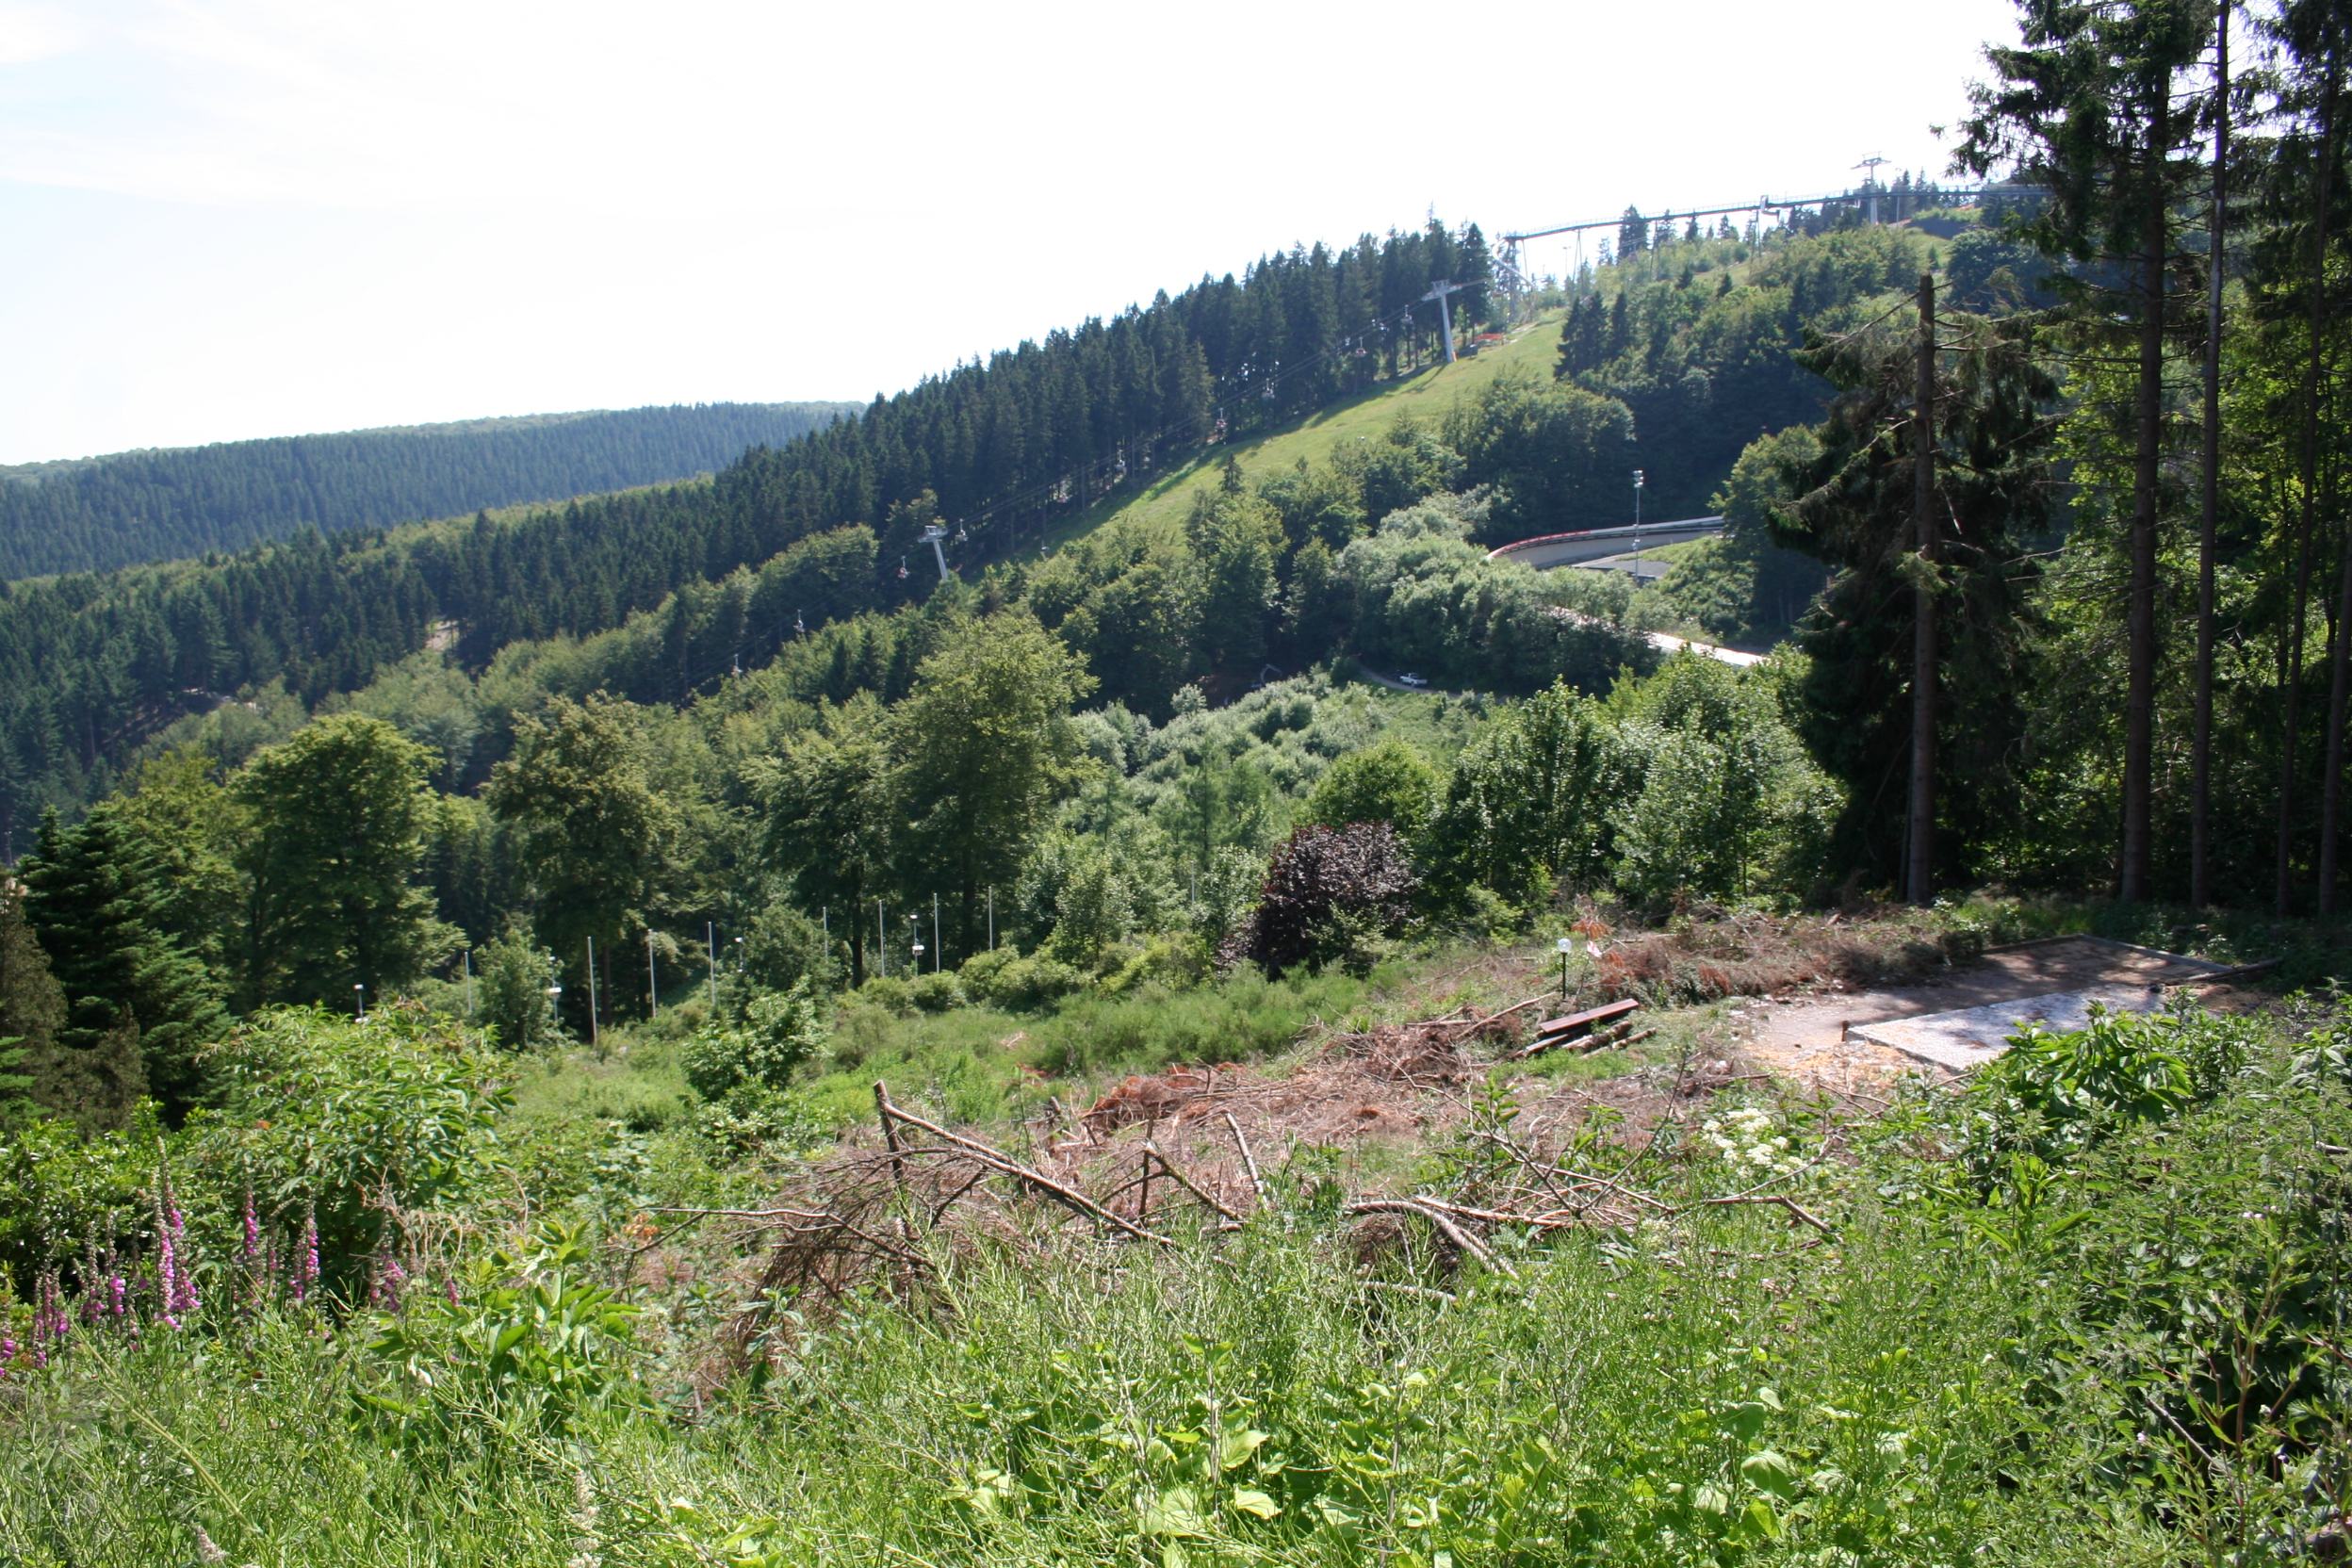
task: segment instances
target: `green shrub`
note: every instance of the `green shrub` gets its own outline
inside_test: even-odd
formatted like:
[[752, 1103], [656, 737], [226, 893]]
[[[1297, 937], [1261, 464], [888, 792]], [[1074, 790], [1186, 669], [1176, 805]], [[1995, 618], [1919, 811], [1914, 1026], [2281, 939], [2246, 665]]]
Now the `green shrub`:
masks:
[[1336, 828], [1355, 823], [1387, 822], [1400, 838], [1411, 841], [1422, 831], [1433, 810], [1443, 780], [1420, 751], [1407, 742], [1393, 738], [1337, 759], [1309, 795], [1302, 823]]
[[680, 1052], [680, 1064], [689, 1086], [707, 1102], [721, 1101], [743, 1085], [786, 1087], [793, 1069], [816, 1053], [828, 1034], [806, 978], [787, 992], [760, 992], [748, 1004], [743, 1025], [737, 1028], [708, 1027], [692, 1038]]
[[578, 1231], [550, 1222], [515, 1250], [497, 1251], [478, 1267], [471, 1299], [433, 1304], [387, 1323], [368, 1348], [381, 1370], [373, 1387], [361, 1392], [359, 1404], [380, 1429], [407, 1446], [447, 1438], [479, 1423], [531, 1436], [562, 1436], [590, 1412], [647, 1403], [629, 1364], [637, 1309], [619, 1300], [611, 1289], [592, 1282], [596, 1256]]
[[868, 979], [856, 994], [858, 1000], [874, 1008], [894, 1017], [907, 1017], [915, 1010], [909, 982], [902, 977], [877, 975]]
[[218, 1120], [192, 1125], [186, 1162], [206, 1176], [222, 1215], [231, 1214], [248, 1184], [261, 1218], [299, 1230], [305, 1213], [316, 1212], [324, 1276], [329, 1284], [348, 1283], [384, 1240], [392, 1213], [450, 1207], [471, 1199], [500, 1162], [495, 1125], [514, 1099], [508, 1063], [481, 1050], [479, 1038], [413, 1003], [377, 1008], [365, 1022], [318, 1008], [276, 1008], [258, 1015], [221, 1050], [222, 1109]]
[[2243, 1063], [2260, 1027], [2241, 1019], [2210, 1014], [2184, 1001], [2168, 1013], [2152, 1015], [2094, 1011], [2087, 1028], [2064, 1034], [2049, 1034], [2037, 1022], [2012, 1038], [2008, 1052], [1978, 1070], [1969, 1086], [1967, 1159], [1981, 1182], [1993, 1183], [2018, 1157], [2056, 1165], [2132, 1123], [2165, 1122], [2215, 1094]]
[[975, 977], [972, 967], [992, 955], [982, 955], [966, 965], [964, 973], [968, 988], [976, 987], [976, 994], [996, 1006], [1018, 1011], [1033, 1011], [1084, 987], [1087, 976], [1070, 965], [1041, 955], [1026, 957], [1013, 956], [988, 966]]
[[553, 956], [531, 940], [525, 924], [518, 919], [512, 921], [502, 936], [481, 950], [476, 982], [479, 995], [478, 1020], [499, 1044], [517, 1050], [541, 1050], [555, 1044], [564, 1035], [550, 987], [553, 983]]
[[957, 974], [943, 970], [918, 975], [908, 988], [910, 1000], [916, 1008], [926, 1013], [942, 1013], [966, 1004], [968, 998]]

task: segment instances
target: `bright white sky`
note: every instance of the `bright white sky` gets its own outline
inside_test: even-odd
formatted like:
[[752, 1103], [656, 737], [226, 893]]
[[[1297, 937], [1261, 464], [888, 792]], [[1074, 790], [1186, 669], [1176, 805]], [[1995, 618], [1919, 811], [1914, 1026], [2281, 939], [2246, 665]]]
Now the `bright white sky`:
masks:
[[1842, 187], [1864, 155], [1940, 172], [1949, 153], [1927, 127], [1957, 122], [1985, 40], [2015, 37], [2010, 0], [1495, 4], [1474, 8], [1214, 0], [1182, 7], [602, 0], [0, 0], [0, 463], [390, 423], [676, 401], [860, 398], [898, 389], [956, 361], [1244, 264], [1268, 249], [1445, 218], [1505, 229]]

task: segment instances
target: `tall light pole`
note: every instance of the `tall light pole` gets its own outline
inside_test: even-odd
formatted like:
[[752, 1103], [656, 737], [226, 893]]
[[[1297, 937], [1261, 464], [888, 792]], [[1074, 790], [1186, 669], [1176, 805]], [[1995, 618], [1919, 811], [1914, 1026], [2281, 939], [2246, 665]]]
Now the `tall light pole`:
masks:
[[1637, 591], [1641, 585], [1642, 514], [1642, 498], [1645, 479], [1644, 471], [1637, 468], [1633, 473], [1634, 506], [1635, 555], [1633, 575]]

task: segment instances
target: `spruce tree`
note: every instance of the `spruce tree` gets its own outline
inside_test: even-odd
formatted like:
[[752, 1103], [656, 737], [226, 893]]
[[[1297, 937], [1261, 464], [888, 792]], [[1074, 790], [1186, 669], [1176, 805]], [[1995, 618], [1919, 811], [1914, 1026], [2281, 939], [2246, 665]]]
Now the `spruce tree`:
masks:
[[0, 880], [0, 1129], [20, 1122], [44, 1107], [34, 1092], [56, 1050], [55, 1035], [63, 1016], [63, 1000], [45, 956], [23, 916], [23, 888]]
[[1963, 318], [1947, 322], [1949, 350], [1933, 384], [1931, 515], [1939, 527], [1924, 555], [1915, 527], [1918, 506], [1917, 344], [1905, 334], [1857, 335], [1814, 349], [1806, 362], [1841, 389], [1809, 457], [1792, 456], [1782, 477], [1793, 498], [1772, 518], [1774, 542], [1821, 561], [1836, 573], [1796, 638], [1805, 654], [1798, 727], [1821, 767], [1846, 784], [1847, 803], [1835, 834], [1847, 866], [1893, 881], [1905, 858], [1904, 782], [1912, 758], [1919, 597], [1923, 591], [1935, 605], [1934, 663], [1945, 699], [1936, 707], [1937, 881], [1966, 881], [1983, 869], [1968, 862], [1968, 848], [1994, 842], [2019, 795], [2033, 630], [2030, 588], [2037, 573], [2028, 545], [2049, 523], [2051, 428], [2046, 415], [2059, 396], [2029, 318], [1992, 323]]
[[2041, 188], [2046, 197], [2022, 232], [2047, 254], [2080, 264], [2109, 262], [2128, 281], [2111, 289], [2092, 270], [2058, 274], [2056, 285], [2078, 303], [2078, 326], [2097, 351], [2131, 351], [2137, 363], [2132, 404], [2113, 414], [2134, 446], [2127, 542], [2127, 681], [2117, 893], [2128, 904], [2151, 897], [2160, 555], [2158, 545], [2166, 425], [2164, 381], [2167, 333], [2175, 326], [2176, 280], [2188, 270], [2181, 239], [2182, 202], [2206, 177], [2197, 154], [2209, 106], [2180, 90], [2214, 29], [2211, 0], [2144, 0], [2119, 7], [2077, 0], [2020, 0], [2022, 47], [1987, 50], [1999, 81], [1971, 89], [1975, 107], [1955, 162], [1981, 176], [1998, 172]]
[[21, 867], [27, 892], [24, 913], [48, 957], [65, 1004], [49, 1078], [69, 1087], [35, 1091], [62, 1109], [74, 1102], [103, 1118], [126, 1112], [141, 1092], [152, 1092], [175, 1118], [201, 1101], [204, 1086], [198, 1053], [220, 1032], [226, 1019], [217, 985], [199, 959], [168, 934], [171, 892], [150, 844], [127, 826], [112, 805], [101, 804], [79, 825], [64, 826], [54, 812], [44, 815], [39, 851]]

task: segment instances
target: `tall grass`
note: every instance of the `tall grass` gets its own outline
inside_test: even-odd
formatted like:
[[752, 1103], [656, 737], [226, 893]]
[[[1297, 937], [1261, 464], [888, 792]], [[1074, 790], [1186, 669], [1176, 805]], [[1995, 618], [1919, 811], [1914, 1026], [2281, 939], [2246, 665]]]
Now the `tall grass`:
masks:
[[2066, 1477], [2020, 1446], [2036, 1425], [2007, 1351], [2027, 1274], [1995, 1253], [1956, 1248], [1913, 1214], [1866, 1207], [1836, 1245], [1790, 1254], [1780, 1219], [1733, 1209], [1672, 1237], [1628, 1246], [1592, 1235], [1518, 1254], [1519, 1281], [1450, 1275], [1410, 1247], [1378, 1261], [1368, 1282], [1346, 1235], [1278, 1215], [1212, 1247], [1165, 1256], [1032, 1236], [988, 1249], [912, 1309], [879, 1295], [852, 1299], [833, 1320], [788, 1329], [774, 1377], [712, 1396], [694, 1425], [619, 1412], [558, 1439], [483, 1413], [468, 1441], [418, 1451], [392, 1445], [358, 1417], [354, 1393], [373, 1376], [360, 1336], [274, 1317], [205, 1341], [96, 1346], [14, 1389], [0, 1437], [0, 1549], [26, 1565], [194, 1562], [199, 1527], [234, 1562], [580, 1564], [718, 1561], [730, 1536], [750, 1562], [1948, 1562], [2161, 1556], [2148, 1529], [2069, 1506]]

